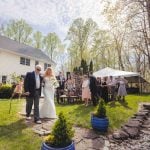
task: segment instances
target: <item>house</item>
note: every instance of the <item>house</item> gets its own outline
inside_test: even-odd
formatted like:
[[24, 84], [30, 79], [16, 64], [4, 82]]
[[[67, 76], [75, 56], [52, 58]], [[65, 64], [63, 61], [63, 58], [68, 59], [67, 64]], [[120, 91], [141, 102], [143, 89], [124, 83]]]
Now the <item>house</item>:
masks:
[[11, 78], [14, 73], [19, 76], [25, 76], [26, 73], [31, 71], [34, 70], [36, 64], [40, 64], [42, 67], [42, 72], [49, 66], [54, 66], [56, 65], [44, 52], [39, 49], [34, 48], [30, 46], [23, 44], [8, 38], [0, 35], [0, 83], [5, 83], [12, 80]]

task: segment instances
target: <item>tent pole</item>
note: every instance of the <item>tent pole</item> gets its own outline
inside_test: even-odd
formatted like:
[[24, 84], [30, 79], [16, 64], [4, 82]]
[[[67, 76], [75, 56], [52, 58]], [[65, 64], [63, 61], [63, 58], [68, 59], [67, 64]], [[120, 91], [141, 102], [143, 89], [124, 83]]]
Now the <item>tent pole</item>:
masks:
[[138, 77], [139, 81], [138, 79], [139, 83], [139, 95], [141, 95], [142, 90], [141, 86], [141, 82], [140, 77], [139, 75]]

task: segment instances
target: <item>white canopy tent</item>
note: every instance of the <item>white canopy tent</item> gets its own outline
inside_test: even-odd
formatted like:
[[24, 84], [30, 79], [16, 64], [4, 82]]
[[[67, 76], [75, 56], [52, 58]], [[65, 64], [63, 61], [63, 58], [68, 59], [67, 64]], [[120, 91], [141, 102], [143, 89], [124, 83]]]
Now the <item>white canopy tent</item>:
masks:
[[116, 77], [121, 76], [127, 77], [136, 76], [140, 76], [140, 74], [135, 72], [130, 72], [118, 70], [107, 67], [105, 68], [93, 73], [94, 76], [97, 77], [103, 77], [112, 76]]

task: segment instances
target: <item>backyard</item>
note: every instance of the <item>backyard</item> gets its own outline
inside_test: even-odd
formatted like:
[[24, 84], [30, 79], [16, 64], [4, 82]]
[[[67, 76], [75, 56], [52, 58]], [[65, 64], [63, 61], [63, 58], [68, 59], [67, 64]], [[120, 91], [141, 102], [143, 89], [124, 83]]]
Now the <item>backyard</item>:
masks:
[[[8, 113], [9, 107], [9, 99], [1, 99], [0, 102], [0, 150], [31, 150], [40, 149], [40, 148], [43, 138], [33, 133], [32, 128], [25, 125], [25, 119], [18, 112], [22, 111], [22, 106], [25, 101], [22, 99], [21, 101], [17, 100], [14, 99], [12, 103], [12, 109], [10, 114]], [[108, 133], [110, 133], [119, 128], [125, 122], [135, 113], [137, 112], [138, 108], [138, 104], [141, 102], [150, 102], [150, 95], [128, 95], [126, 98], [126, 102], [109, 102], [106, 106], [107, 111], [107, 115], [110, 121], [110, 124]], [[56, 104], [57, 114], [61, 111], [63, 111], [67, 118], [72, 122], [74, 126], [78, 126], [86, 128], [91, 128], [90, 121], [90, 115], [96, 108], [92, 106], [85, 107], [83, 104], [78, 104], [60, 105]]]

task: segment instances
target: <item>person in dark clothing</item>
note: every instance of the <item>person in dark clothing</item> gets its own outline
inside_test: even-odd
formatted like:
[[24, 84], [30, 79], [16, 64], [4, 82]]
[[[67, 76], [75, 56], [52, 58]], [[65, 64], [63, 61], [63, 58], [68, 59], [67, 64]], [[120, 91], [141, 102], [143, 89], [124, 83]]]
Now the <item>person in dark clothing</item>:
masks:
[[56, 90], [56, 95], [57, 103], [61, 103], [59, 101], [59, 98], [62, 94], [63, 96], [65, 85], [65, 78], [62, 73], [63, 72], [59, 72], [59, 75], [55, 78], [58, 80], [59, 86]]
[[40, 65], [36, 65], [35, 69], [36, 70], [32, 72], [28, 72], [26, 75], [24, 82], [24, 89], [26, 97], [26, 119], [29, 120], [31, 119], [30, 115], [31, 113], [33, 102], [34, 104], [34, 122], [38, 124], [41, 124], [41, 121], [39, 117], [39, 99], [41, 94], [42, 78], [40, 75], [41, 67]]
[[104, 98], [104, 100], [107, 104], [108, 100], [108, 90], [107, 81], [107, 77], [104, 77], [104, 79], [102, 83], [102, 95], [101, 96], [103, 100]]
[[101, 98], [102, 91], [101, 82], [101, 78], [99, 77], [97, 77], [97, 89], [98, 97]]
[[90, 73], [89, 77], [90, 83], [89, 88], [90, 86], [91, 97], [92, 103], [93, 101], [93, 106], [96, 106], [98, 104], [98, 100], [97, 87], [97, 82], [96, 77], [91, 74], [93, 73]]

